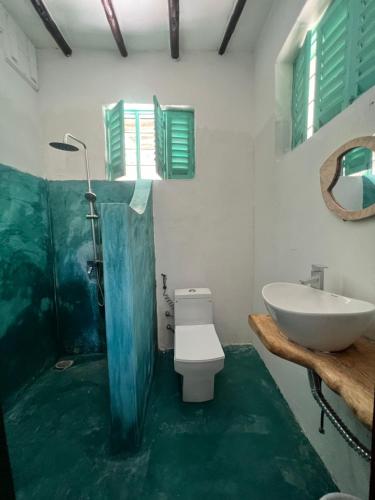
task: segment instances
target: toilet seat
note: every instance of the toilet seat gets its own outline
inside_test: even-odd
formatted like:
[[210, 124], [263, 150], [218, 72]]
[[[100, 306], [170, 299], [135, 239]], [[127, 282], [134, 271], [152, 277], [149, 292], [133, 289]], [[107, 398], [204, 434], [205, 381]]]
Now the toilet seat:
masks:
[[225, 359], [225, 355], [213, 324], [204, 324], [202, 325], [180, 325], [176, 326], [175, 335], [175, 343], [174, 360], [178, 362], [191, 363], [211, 362]]
[[211, 291], [207, 288], [191, 288], [187, 289], [175, 289], [175, 334], [174, 367], [175, 371], [182, 376], [182, 402], [189, 402], [199, 403], [212, 400], [214, 397], [215, 375], [224, 369], [225, 355], [213, 323], [213, 304]]

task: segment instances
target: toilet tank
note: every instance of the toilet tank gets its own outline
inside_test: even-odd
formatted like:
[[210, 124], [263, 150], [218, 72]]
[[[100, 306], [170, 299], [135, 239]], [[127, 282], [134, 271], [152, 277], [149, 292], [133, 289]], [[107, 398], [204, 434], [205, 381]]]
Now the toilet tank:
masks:
[[175, 325], [188, 325], [211, 324], [213, 323], [213, 308], [212, 295], [210, 289], [206, 288], [192, 288], [188, 289], [175, 289]]

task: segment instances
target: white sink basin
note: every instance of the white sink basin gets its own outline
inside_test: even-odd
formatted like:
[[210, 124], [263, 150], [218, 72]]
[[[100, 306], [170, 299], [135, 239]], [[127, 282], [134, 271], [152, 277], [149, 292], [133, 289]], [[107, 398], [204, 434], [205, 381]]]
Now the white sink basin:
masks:
[[375, 306], [370, 303], [315, 289], [308, 286], [290, 283], [272, 283], [263, 287], [262, 293], [267, 309], [284, 334], [291, 340], [307, 348], [322, 351], [339, 351], [347, 348], [358, 338], [363, 335], [370, 335], [375, 329]]

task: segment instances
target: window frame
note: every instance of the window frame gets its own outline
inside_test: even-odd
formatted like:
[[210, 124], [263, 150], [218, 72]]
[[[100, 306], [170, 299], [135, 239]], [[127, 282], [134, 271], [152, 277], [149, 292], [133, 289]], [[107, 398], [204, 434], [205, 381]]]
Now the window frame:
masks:
[[[295, 139], [295, 122], [293, 114], [295, 76], [293, 73], [292, 82], [291, 115], [291, 136], [290, 146], [292, 150], [313, 135], [343, 111], [359, 97], [375, 86], [375, 42], [372, 35], [373, 31], [367, 28], [369, 26], [375, 28], [375, 0], [361, 0], [357, 2], [350, 0], [332, 0], [328, 5], [313, 29], [309, 30], [306, 34], [307, 36], [315, 31], [317, 35], [316, 56], [316, 68], [314, 90], [314, 100], [313, 113], [314, 117], [312, 130], [308, 125], [303, 141]], [[343, 81], [342, 97], [341, 102], [332, 112], [332, 116], [329, 116], [329, 111], [327, 107], [319, 109], [319, 102], [322, 85], [330, 85], [330, 68], [324, 68], [329, 79], [322, 83], [320, 72], [322, 35], [324, 25], [335, 10], [346, 9], [348, 13], [347, 23], [344, 40], [345, 44], [345, 55], [342, 63]], [[365, 66], [366, 75], [364, 77], [360, 70], [363, 59], [364, 44], [370, 47], [370, 53]], [[309, 104], [310, 100], [309, 93], [305, 100], [303, 113], [309, 113]], [[293, 68], [297, 59], [302, 56], [303, 44], [299, 49], [293, 61]], [[336, 70], [332, 61], [332, 73]], [[327, 120], [323, 117], [323, 113], [328, 114]]]
[[[165, 106], [161, 107], [156, 96], [153, 97], [155, 113], [155, 135], [157, 170], [162, 179], [180, 180], [183, 179], [193, 179], [195, 176], [195, 165], [196, 161], [195, 148], [195, 112], [193, 108], [188, 106]], [[175, 160], [177, 164], [179, 153], [176, 152], [176, 134], [181, 133], [187, 134], [182, 139], [185, 143], [187, 154], [187, 158], [186, 167], [179, 168], [173, 164]], [[180, 124], [176, 123], [174, 131], [173, 118], [176, 114], [185, 115], [185, 123], [181, 125], [185, 130], [178, 130]]]
[[[127, 177], [130, 166], [134, 168], [134, 163], [127, 165], [127, 153], [135, 150], [127, 148], [127, 134], [135, 134], [136, 179], [142, 179], [142, 172], [141, 123], [142, 117], [153, 119], [154, 129], [154, 156], [155, 174], [159, 175], [160, 179], [194, 179], [196, 158], [195, 147], [195, 112], [193, 108], [186, 106], [167, 106], [161, 107], [155, 95], [153, 101], [154, 105], [131, 105], [122, 100], [115, 104], [104, 108], [104, 117], [106, 144], [106, 176], [108, 180], [134, 180]], [[121, 151], [121, 165], [116, 164], [116, 169], [122, 171], [123, 175], [116, 177], [112, 167], [111, 159], [112, 137], [110, 133], [110, 124], [115, 130], [117, 135], [115, 145], [117, 154], [119, 142]], [[135, 119], [134, 132], [126, 132], [126, 119]], [[112, 125], [111, 118], [114, 117], [116, 121]], [[117, 112], [121, 106], [121, 113]]]
[[[154, 112], [150, 104], [150, 109], [145, 109], [127, 108], [125, 103], [124, 112], [124, 120], [131, 118], [126, 115], [134, 115], [135, 121], [135, 128], [136, 150], [136, 164], [137, 180], [147, 180], [142, 178], [141, 148], [141, 129], [140, 120], [143, 118], [152, 118], [154, 122], [154, 128], [155, 126], [155, 119]], [[126, 164], [126, 153], [127, 149], [126, 132], [126, 122], [124, 125], [125, 140], [124, 142], [125, 166]], [[154, 161], [155, 170], [155, 174], [157, 174], [156, 161]], [[155, 127], [153, 137], [155, 142]], [[155, 154], [155, 146], [154, 148], [154, 156]]]

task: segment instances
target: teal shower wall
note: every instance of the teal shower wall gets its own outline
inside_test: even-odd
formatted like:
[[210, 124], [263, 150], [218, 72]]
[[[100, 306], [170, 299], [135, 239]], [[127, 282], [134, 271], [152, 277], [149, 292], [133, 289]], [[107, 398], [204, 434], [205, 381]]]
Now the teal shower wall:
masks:
[[138, 181], [131, 204], [103, 204], [101, 208], [103, 237], [107, 348], [110, 386], [112, 430], [112, 443], [114, 451], [135, 449], [140, 442], [144, 416], [153, 369], [156, 344], [155, 258], [154, 251], [151, 183], [146, 181]]
[[48, 192], [47, 181], [0, 164], [0, 320], [0, 401], [5, 402], [23, 385], [56, 360], [58, 353], [58, 341], [56, 328], [54, 304], [53, 265], [52, 248], [48, 215]]
[[[84, 195], [87, 184], [83, 181], [49, 181], [0, 165], [0, 357], [0, 402], [10, 407], [19, 388], [30, 382], [65, 353], [83, 353], [105, 351], [104, 317], [100, 315], [97, 301], [95, 281], [89, 281], [85, 263], [92, 258], [90, 226], [85, 217], [88, 208]], [[99, 211], [103, 205], [103, 246], [106, 253], [105, 264], [107, 351], [109, 360], [112, 425], [112, 441], [118, 449], [133, 448], [139, 444], [153, 368], [156, 345], [156, 315], [155, 276], [151, 182], [130, 183], [95, 181], [92, 188], [97, 194]]]
[[[92, 244], [89, 221], [85, 218], [88, 211], [88, 203], [84, 196], [88, 184], [84, 181], [75, 181], [49, 181], [49, 195], [53, 234], [56, 284], [56, 295], [58, 324], [64, 351], [68, 353], [84, 353], [103, 352], [105, 347], [104, 318], [104, 313], [97, 304], [97, 292], [95, 280], [89, 279], [87, 272], [87, 261], [92, 259]], [[92, 188], [97, 195], [98, 209], [100, 204], [104, 202], [116, 202], [129, 203], [134, 190], [134, 182], [125, 182], [93, 181]]]

